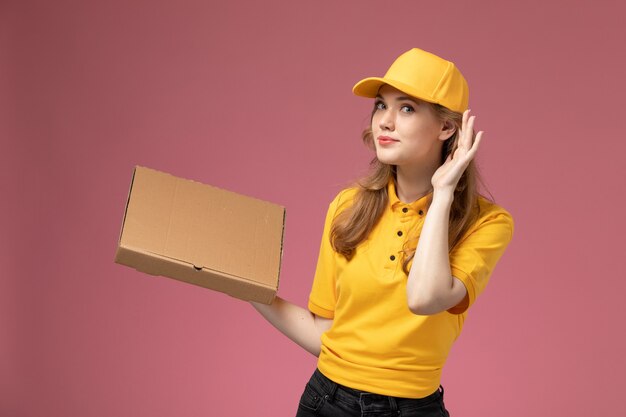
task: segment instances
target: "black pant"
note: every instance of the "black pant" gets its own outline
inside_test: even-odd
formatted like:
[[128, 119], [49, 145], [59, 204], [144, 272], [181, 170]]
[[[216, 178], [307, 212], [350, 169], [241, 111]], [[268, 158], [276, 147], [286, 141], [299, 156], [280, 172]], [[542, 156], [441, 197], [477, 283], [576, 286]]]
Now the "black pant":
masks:
[[304, 392], [301, 397], [296, 417], [322, 416], [327, 417], [389, 417], [393, 416], [416, 417], [450, 417], [443, 403], [443, 386], [427, 397], [416, 399], [395, 397], [376, 394], [352, 389], [333, 382], [316, 369], [306, 386]]

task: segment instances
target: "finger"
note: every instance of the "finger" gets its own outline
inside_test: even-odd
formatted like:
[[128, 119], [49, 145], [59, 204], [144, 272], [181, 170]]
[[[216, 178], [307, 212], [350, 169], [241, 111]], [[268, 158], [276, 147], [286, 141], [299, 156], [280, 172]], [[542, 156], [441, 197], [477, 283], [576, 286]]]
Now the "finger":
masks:
[[464, 138], [464, 144], [466, 149], [470, 149], [472, 145], [473, 137], [475, 116], [470, 116], [468, 120], [467, 132]]
[[472, 159], [474, 156], [477, 152], [483, 137], [483, 131], [479, 131], [476, 136], [473, 144], [472, 147], [468, 153], [468, 154]]
[[476, 116], [472, 116], [469, 121], [469, 127], [467, 133], [467, 148], [470, 149], [474, 143], [476, 139], [476, 135], [474, 133], [474, 126], [476, 123]]
[[[476, 117], [477, 116], [473, 115], [469, 118], [468, 123], [468, 131], [471, 132], [472, 132], [474, 127]], [[471, 135], [470, 136], [471, 138]]]
[[470, 109], [468, 109], [463, 112], [461, 130], [460, 128], [459, 136], [459, 140], [461, 140], [463, 136], [463, 135], [466, 131], [468, 119], [469, 117]]
[[472, 144], [473, 128], [474, 120], [474, 116], [470, 116], [466, 122], [464, 127], [459, 138], [459, 147], [466, 151], [470, 149]]

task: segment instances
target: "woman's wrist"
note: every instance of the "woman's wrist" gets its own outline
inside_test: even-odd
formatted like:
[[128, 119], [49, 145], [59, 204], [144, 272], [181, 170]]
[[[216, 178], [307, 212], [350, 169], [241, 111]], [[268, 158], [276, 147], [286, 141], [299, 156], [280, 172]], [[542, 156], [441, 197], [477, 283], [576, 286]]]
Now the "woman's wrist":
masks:
[[433, 197], [431, 205], [436, 201], [439, 202], [451, 204], [454, 199], [454, 189], [444, 188], [435, 188], [433, 191]]

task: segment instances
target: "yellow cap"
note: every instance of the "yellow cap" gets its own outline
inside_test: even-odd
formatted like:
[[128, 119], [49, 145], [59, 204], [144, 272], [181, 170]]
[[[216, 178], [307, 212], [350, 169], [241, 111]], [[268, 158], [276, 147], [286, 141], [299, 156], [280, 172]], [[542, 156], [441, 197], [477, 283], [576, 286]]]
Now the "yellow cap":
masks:
[[443, 59], [433, 54], [417, 48], [413, 48], [399, 56], [390, 67], [384, 77], [372, 77], [361, 80], [353, 88], [353, 93], [359, 96], [374, 98], [378, 93], [379, 88], [384, 84], [388, 84], [409, 95], [426, 101], [439, 104], [462, 114], [468, 108], [469, 94], [468, 84], [465, 79], [454, 63]]

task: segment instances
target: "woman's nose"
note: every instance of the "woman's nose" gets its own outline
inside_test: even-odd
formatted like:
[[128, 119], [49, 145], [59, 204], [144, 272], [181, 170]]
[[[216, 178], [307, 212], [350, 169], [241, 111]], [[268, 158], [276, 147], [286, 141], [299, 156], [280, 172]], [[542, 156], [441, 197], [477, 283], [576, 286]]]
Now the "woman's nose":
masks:
[[393, 130], [394, 128], [394, 119], [393, 115], [391, 111], [385, 111], [379, 121], [379, 126], [381, 129], [388, 130]]

